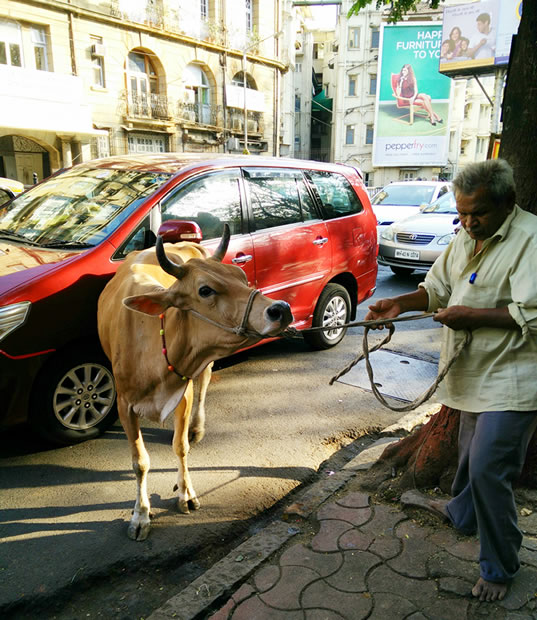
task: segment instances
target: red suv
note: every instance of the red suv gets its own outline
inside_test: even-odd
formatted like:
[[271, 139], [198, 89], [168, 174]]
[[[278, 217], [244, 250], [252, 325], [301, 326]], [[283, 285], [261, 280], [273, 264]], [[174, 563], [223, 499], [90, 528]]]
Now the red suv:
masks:
[[181, 154], [159, 154], [108, 158], [81, 164], [39, 184], [0, 209], [0, 403], [0, 426], [5, 427], [27, 420], [41, 434], [61, 445], [95, 437], [115, 420], [115, 387], [109, 365], [101, 350], [96, 330], [96, 306], [100, 292], [129, 252], [152, 246], [160, 232], [167, 241], [194, 240], [215, 247], [225, 222], [230, 226], [232, 236], [225, 260], [242, 267], [251, 285], [270, 296], [290, 303], [297, 328], [333, 326], [332, 330], [304, 334], [312, 348], [322, 349], [336, 345], [346, 334], [342, 325], [355, 317], [356, 305], [373, 294], [377, 272], [376, 220], [358, 170], [347, 166], [285, 159]]

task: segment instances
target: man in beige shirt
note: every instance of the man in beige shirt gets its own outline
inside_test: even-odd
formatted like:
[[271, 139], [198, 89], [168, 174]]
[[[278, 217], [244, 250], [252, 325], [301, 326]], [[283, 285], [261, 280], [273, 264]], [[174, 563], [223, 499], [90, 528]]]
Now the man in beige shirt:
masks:
[[471, 331], [473, 338], [449, 371], [438, 391], [438, 400], [449, 407], [461, 410], [459, 437], [459, 463], [452, 489], [453, 498], [448, 502], [437, 501], [421, 496], [406, 503], [424, 508], [445, 517], [461, 532], [471, 534], [480, 531], [480, 577], [472, 590], [473, 595], [483, 601], [502, 600], [520, 565], [518, 557], [522, 536], [517, 524], [517, 515], [512, 486], [520, 474], [529, 442], [537, 427], [537, 382], [534, 375], [537, 351], [537, 217], [520, 209], [515, 203], [515, 187], [511, 167], [504, 160], [489, 160], [467, 166], [453, 182], [461, 229], [444, 253], [440, 256], [416, 291], [394, 298], [381, 300], [370, 306], [366, 319], [389, 319], [411, 310], [435, 311], [434, 319], [445, 326], [440, 365], [442, 369], [467, 329]]

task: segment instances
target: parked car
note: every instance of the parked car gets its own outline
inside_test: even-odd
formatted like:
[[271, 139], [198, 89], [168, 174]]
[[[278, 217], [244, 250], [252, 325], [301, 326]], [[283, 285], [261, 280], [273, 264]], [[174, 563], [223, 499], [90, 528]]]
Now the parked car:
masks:
[[323, 349], [336, 345], [345, 335], [343, 324], [354, 317], [357, 305], [374, 293], [377, 273], [376, 222], [359, 172], [353, 167], [286, 159], [177, 154], [160, 154], [108, 158], [81, 164], [41, 183], [11, 202], [0, 215], [0, 400], [0, 428], [26, 420], [43, 435], [58, 443], [72, 443], [96, 436], [115, 421], [115, 387], [109, 364], [103, 354], [97, 337], [96, 310], [99, 294], [129, 252], [153, 246], [159, 232], [166, 241], [194, 240], [215, 248], [226, 222], [232, 235], [225, 261], [241, 266], [250, 282], [267, 296], [287, 301], [292, 307], [295, 327], [333, 326], [332, 330], [305, 334], [312, 348]]
[[384, 229], [380, 236], [378, 263], [389, 266], [396, 275], [406, 275], [412, 273], [415, 269], [422, 270], [428, 270], [437, 258], [446, 248], [455, 234], [459, 221], [453, 192], [448, 192], [432, 204], [423, 208], [419, 214], [408, 217]]
[[24, 185], [18, 181], [8, 178], [0, 177], [0, 207], [1, 207], [8, 202], [17, 195], [24, 191]]
[[371, 202], [377, 221], [378, 234], [380, 240], [380, 235], [385, 228], [393, 223], [415, 214], [419, 213], [421, 207], [431, 204], [451, 189], [448, 182], [422, 181], [403, 181], [401, 182], [393, 182], [386, 186], [374, 196]]

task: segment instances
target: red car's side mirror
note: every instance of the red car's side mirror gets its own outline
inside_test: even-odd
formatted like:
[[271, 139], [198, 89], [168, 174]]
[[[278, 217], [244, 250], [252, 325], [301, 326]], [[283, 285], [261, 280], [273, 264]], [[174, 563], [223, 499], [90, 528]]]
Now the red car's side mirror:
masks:
[[177, 243], [181, 241], [189, 241], [197, 243], [200, 243], [202, 239], [202, 233], [201, 229], [197, 223], [192, 221], [174, 220], [168, 220], [163, 222], [159, 228], [158, 233], [162, 238], [164, 242]]

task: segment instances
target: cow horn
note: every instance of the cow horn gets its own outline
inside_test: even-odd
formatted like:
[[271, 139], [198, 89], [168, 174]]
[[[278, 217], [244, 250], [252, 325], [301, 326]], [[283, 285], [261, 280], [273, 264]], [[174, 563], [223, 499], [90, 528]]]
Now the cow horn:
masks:
[[180, 279], [185, 275], [185, 271], [184, 267], [175, 263], [168, 258], [164, 250], [162, 237], [159, 234], [156, 241], [156, 253], [159, 264], [162, 269], [167, 273], [173, 276], [178, 279]]
[[222, 262], [227, 250], [230, 238], [230, 231], [229, 224], [225, 223], [221, 239], [219, 244], [217, 248], [213, 254], [211, 258], [219, 262]]

